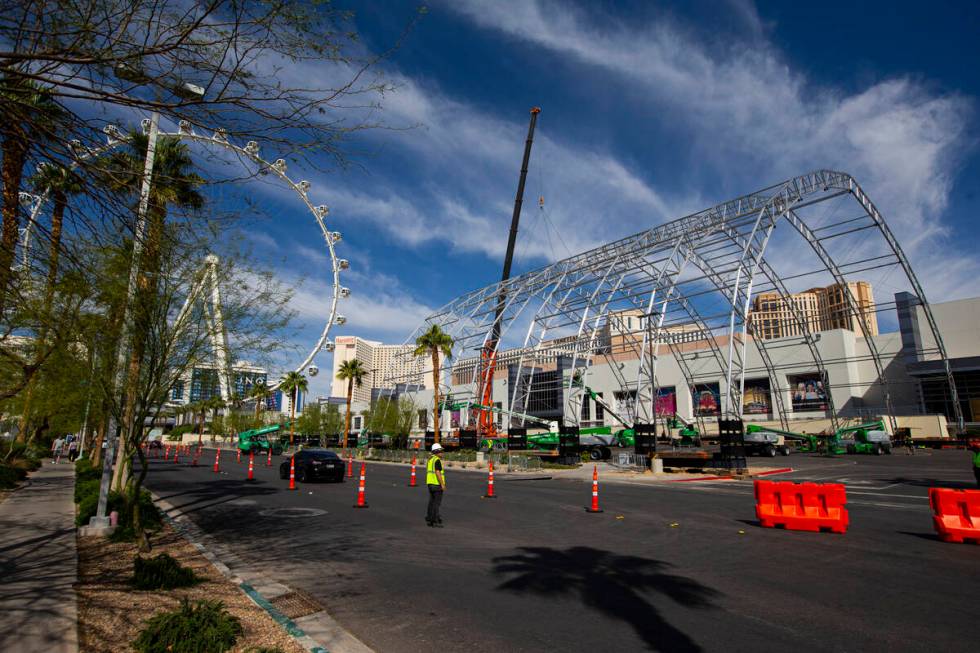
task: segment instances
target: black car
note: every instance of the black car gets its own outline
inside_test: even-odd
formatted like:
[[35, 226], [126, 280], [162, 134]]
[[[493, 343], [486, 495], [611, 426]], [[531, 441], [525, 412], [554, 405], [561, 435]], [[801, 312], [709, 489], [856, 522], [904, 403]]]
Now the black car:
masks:
[[[347, 465], [332, 451], [321, 449], [303, 449], [295, 454], [295, 470], [296, 480], [303, 482], [318, 480], [325, 480], [343, 483]], [[286, 457], [279, 467], [280, 479], [289, 479], [290, 459]]]

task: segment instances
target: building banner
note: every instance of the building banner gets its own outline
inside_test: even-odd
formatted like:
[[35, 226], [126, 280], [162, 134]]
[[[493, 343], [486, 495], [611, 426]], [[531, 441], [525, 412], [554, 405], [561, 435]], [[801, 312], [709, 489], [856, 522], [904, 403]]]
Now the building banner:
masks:
[[826, 390], [827, 385], [825, 380], [819, 372], [786, 376], [792, 390], [792, 405], [794, 412], [823, 411], [827, 410], [828, 404]]
[[716, 416], [720, 415], [720, 394], [719, 383], [708, 383], [706, 384], [697, 384], [691, 388], [695, 416]]
[[677, 410], [676, 390], [675, 386], [664, 386], [657, 389], [656, 411], [657, 415], [666, 415], [670, 416], [676, 414]]
[[772, 412], [770, 378], [758, 378], [756, 379], [746, 379], [744, 384], [743, 405], [743, 414], [769, 414]]

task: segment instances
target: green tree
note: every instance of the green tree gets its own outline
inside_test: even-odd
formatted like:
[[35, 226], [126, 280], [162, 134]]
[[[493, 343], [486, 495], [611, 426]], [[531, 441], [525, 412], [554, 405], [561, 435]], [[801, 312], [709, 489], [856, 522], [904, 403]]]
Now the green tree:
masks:
[[[203, 402], [206, 410], [211, 411], [212, 415], [212, 437], [224, 428], [223, 420], [218, 421], [220, 416], [219, 412], [227, 407], [227, 402], [219, 396], [216, 395]], [[199, 433], [198, 445], [200, 446], [202, 442], [203, 427]]]
[[446, 359], [451, 359], [454, 342], [453, 338], [447, 334], [437, 325], [433, 323], [428, 330], [416, 339], [416, 348], [414, 352], [414, 356], [420, 356], [430, 355], [432, 360], [433, 388], [434, 395], [433, 402], [433, 422], [435, 443], [440, 441], [439, 415], [440, 395], [440, 365], [439, 358], [440, 352]]
[[344, 422], [343, 418], [340, 413], [338, 406], [334, 404], [327, 404], [322, 416], [322, 430], [325, 434], [332, 435], [339, 435], [343, 428]]
[[306, 404], [297, 424], [299, 432], [303, 435], [317, 435], [321, 433], [323, 421], [323, 412], [321, 407], [318, 403]]
[[307, 391], [308, 385], [306, 377], [300, 373], [295, 371], [290, 371], [281, 378], [280, 383], [280, 390], [284, 392], [289, 393], [291, 400], [290, 410], [291, 414], [290, 421], [290, 446], [294, 445], [294, 431], [296, 406], [299, 393]]
[[340, 380], [347, 381], [346, 411], [343, 442], [342, 447], [347, 449], [350, 430], [351, 418], [351, 409], [352, 395], [355, 384], [359, 388], [362, 386], [364, 377], [368, 374], [368, 370], [363, 366], [360, 360], [354, 358], [342, 362], [337, 374], [336, 378]]

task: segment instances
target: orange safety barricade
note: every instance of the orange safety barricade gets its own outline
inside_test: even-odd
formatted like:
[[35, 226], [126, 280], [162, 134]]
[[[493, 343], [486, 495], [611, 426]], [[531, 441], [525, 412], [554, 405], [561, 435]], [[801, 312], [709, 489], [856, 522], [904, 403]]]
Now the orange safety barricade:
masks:
[[754, 485], [756, 501], [756, 515], [762, 526], [768, 528], [781, 527], [786, 529], [815, 532], [826, 531], [845, 534], [849, 523], [849, 517], [846, 508], [846, 490], [844, 484], [829, 484], [781, 482], [762, 480], [755, 480]]
[[965, 541], [971, 541], [976, 544], [980, 544], [980, 490], [960, 490], [941, 488], [929, 488], [929, 496], [930, 504], [933, 510], [933, 525], [939, 536], [945, 542], [963, 543]]

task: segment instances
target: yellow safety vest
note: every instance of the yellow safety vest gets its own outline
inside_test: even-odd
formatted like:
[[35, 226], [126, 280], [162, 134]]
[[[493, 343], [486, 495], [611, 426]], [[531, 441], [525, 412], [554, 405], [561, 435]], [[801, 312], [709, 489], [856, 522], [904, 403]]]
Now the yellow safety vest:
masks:
[[[439, 458], [433, 455], [428, 458], [426, 465], [426, 481], [427, 485], [432, 485], [439, 486], [440, 484], [436, 472], [435, 465]], [[445, 480], [445, 473], [443, 468], [443, 480]]]

